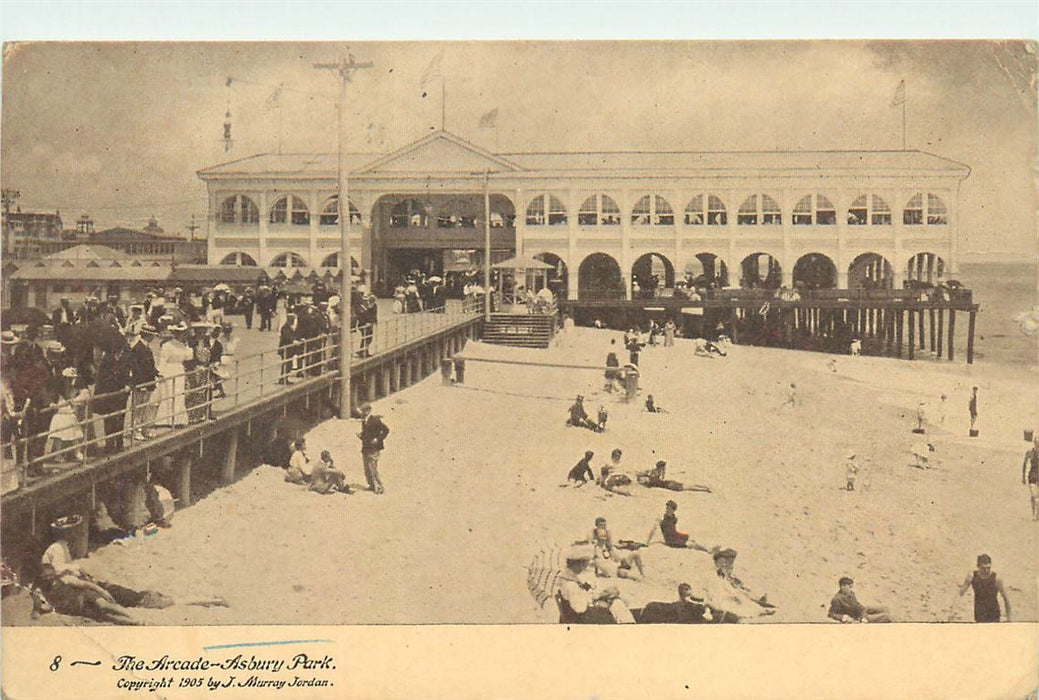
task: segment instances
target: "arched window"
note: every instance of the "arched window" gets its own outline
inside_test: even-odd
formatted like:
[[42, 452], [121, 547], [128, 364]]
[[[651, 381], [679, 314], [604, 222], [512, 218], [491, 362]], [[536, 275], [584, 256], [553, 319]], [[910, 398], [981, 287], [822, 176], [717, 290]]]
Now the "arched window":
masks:
[[[338, 225], [339, 221], [339, 208], [337, 195], [333, 195], [326, 203], [321, 213], [319, 221], [320, 225]], [[350, 221], [351, 225], [360, 225], [362, 220], [359, 211], [352, 201], [350, 203]]]
[[226, 256], [221, 260], [220, 264], [223, 265], [248, 266], [256, 266], [257, 264], [255, 260], [249, 254], [242, 252], [232, 253]]
[[615, 201], [606, 194], [596, 194], [587, 198], [581, 206], [578, 216], [578, 223], [583, 226], [606, 225], [619, 225], [621, 221], [621, 212]]
[[813, 221], [817, 225], [836, 225], [836, 212], [832, 204], [825, 196], [819, 194], [815, 195], [805, 195], [795, 206], [792, 213], [792, 225], [813, 225]]
[[766, 194], [759, 195], [755, 194], [747, 198], [738, 209], [737, 225], [755, 225], [759, 224], [766, 225], [780, 225], [782, 221], [780, 208], [773, 198]]
[[669, 203], [662, 197], [658, 195], [646, 195], [637, 201], [632, 212], [631, 223], [637, 225], [673, 225], [674, 221], [673, 211]]
[[[339, 267], [339, 252], [328, 255], [328, 256], [322, 261], [320, 267]], [[351, 267], [355, 269], [358, 265], [356, 259], [351, 256]]]
[[275, 202], [270, 212], [270, 223], [275, 224], [284, 224], [290, 222], [294, 225], [309, 225], [310, 219], [309, 211], [305, 203], [301, 198], [289, 195], [282, 197]]
[[259, 220], [259, 215], [257, 206], [250, 198], [244, 195], [235, 195], [225, 199], [220, 208], [219, 217], [219, 223], [226, 224], [232, 224], [238, 222], [245, 224], [256, 224]]
[[276, 267], [306, 267], [306, 261], [297, 253], [288, 252], [290, 253], [283, 253], [274, 258], [269, 266]]
[[[535, 197], [531, 202], [526, 211], [526, 222], [527, 226], [550, 225], [565, 225], [567, 221], [566, 209], [562, 202], [554, 196], [546, 194]], [[547, 216], [546, 215], [546, 199], [548, 203]]]
[[726, 209], [720, 198], [710, 194], [706, 198], [707, 208], [704, 210], [704, 195], [700, 194], [693, 198], [686, 207], [684, 221], [688, 225], [703, 225], [706, 221], [706, 225], [727, 225]]
[[[929, 225], [943, 225], [948, 224], [946, 204], [937, 196], [928, 192], [925, 199], [922, 193], [917, 193], [908, 202], [903, 212], [903, 224], [908, 225], [921, 225], [925, 222]], [[924, 207], [926, 202], [926, 210]]]
[[848, 225], [865, 225], [869, 222], [873, 225], [891, 225], [892, 219], [890, 208], [884, 200], [877, 195], [863, 195], [854, 200], [848, 211], [847, 220]]

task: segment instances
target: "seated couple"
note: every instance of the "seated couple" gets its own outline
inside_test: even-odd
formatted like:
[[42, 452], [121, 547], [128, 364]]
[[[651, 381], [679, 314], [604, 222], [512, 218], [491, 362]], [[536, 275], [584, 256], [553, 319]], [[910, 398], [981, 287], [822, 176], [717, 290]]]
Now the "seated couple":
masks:
[[302, 485], [308, 485], [308, 490], [323, 494], [341, 492], [349, 494], [353, 491], [346, 482], [344, 473], [335, 468], [330, 452], [326, 450], [322, 451], [320, 462], [313, 467], [305, 452], [305, 440], [299, 438], [294, 445], [294, 450], [285, 477], [286, 482]]

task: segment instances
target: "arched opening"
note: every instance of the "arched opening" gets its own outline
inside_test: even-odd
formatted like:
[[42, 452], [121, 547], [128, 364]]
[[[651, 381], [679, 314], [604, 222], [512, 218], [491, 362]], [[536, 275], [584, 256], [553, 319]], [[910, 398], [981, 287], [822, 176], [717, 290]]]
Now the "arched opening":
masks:
[[[320, 267], [332, 267], [339, 268], [340, 253], [336, 252], [325, 257], [321, 263]], [[351, 255], [351, 266], [352, 270], [356, 270], [359, 266], [357, 260]]]
[[550, 252], [544, 252], [534, 256], [534, 258], [552, 266], [552, 270], [546, 270], [547, 284], [550, 290], [555, 293], [558, 299], [563, 300], [568, 299], [568, 271], [566, 263], [558, 256]]
[[219, 212], [219, 223], [224, 224], [256, 224], [259, 220], [258, 206], [246, 195], [235, 195], [225, 199], [221, 205]]
[[865, 253], [856, 257], [849, 267], [848, 276], [848, 289], [891, 289], [893, 285], [893, 269], [890, 263], [881, 255], [874, 253]]
[[942, 199], [933, 193], [916, 193], [906, 205], [903, 211], [903, 225], [910, 225], [946, 225], [948, 221], [947, 207]]
[[725, 206], [721, 199], [713, 195], [706, 195], [701, 194], [696, 196], [690, 201], [685, 210], [684, 223], [688, 225], [727, 225], [727, 215]]
[[613, 257], [602, 253], [593, 253], [585, 258], [580, 265], [578, 274], [579, 294], [579, 299], [625, 299], [625, 288], [619, 264]]
[[553, 195], [545, 194], [534, 198], [527, 207], [525, 220], [527, 226], [554, 225], [565, 225], [567, 221], [567, 212], [563, 202]]
[[636, 259], [632, 266], [631, 274], [632, 280], [632, 298], [653, 298], [659, 295], [661, 289], [673, 289], [675, 273], [673, 264], [663, 255], [654, 252], [645, 254]]
[[686, 286], [701, 288], [720, 288], [728, 286], [729, 282], [727, 264], [718, 256], [709, 252], [702, 252], [695, 255], [693, 259], [687, 262], [683, 269]]
[[943, 279], [945, 271], [945, 261], [934, 253], [921, 252], [908, 259], [904, 287], [925, 286], [935, 285]]
[[799, 258], [795, 264], [792, 274], [794, 285], [808, 290], [829, 289], [836, 288], [836, 281], [837, 272], [835, 263], [827, 256], [819, 253], [809, 253]]
[[[339, 214], [338, 195], [333, 195], [325, 204], [322, 210], [319, 221], [321, 226], [338, 225], [339, 221]], [[361, 214], [355, 204], [351, 201], [349, 205], [350, 211], [350, 225], [360, 225], [362, 222]]]
[[283, 253], [275, 257], [270, 264], [271, 267], [294, 267], [292, 268], [306, 267], [306, 263], [303, 257], [296, 253], [289, 252], [287, 253]]
[[582, 226], [609, 225], [621, 225], [621, 212], [615, 201], [609, 196], [605, 194], [597, 194], [588, 197], [580, 207], [578, 215], [578, 223]]
[[230, 253], [222, 259], [220, 265], [241, 266], [257, 266], [257, 262], [249, 254], [242, 252]]
[[637, 201], [632, 211], [631, 220], [632, 225], [674, 225], [673, 211], [668, 201], [659, 195], [645, 195]]
[[767, 253], [761, 252], [756, 252], [744, 258], [741, 263], [741, 274], [740, 287], [747, 288], [777, 289], [781, 286], [782, 278], [782, 269], [777, 259]]
[[306, 203], [300, 197], [288, 195], [280, 198], [275, 202], [270, 211], [269, 222], [275, 224], [309, 225], [310, 215]]
[[848, 225], [856, 226], [865, 225], [883, 226], [892, 224], [892, 214], [889, 206], [879, 195], [861, 195], [853, 201], [847, 212], [847, 221]]

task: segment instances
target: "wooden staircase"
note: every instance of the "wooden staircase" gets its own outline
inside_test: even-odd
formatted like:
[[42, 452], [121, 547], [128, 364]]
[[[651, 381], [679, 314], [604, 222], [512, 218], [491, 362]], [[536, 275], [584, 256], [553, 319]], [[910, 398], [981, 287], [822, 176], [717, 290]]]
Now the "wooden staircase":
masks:
[[483, 342], [499, 345], [533, 348], [548, 348], [555, 331], [557, 320], [556, 312], [549, 314], [492, 314], [489, 321], [484, 325]]

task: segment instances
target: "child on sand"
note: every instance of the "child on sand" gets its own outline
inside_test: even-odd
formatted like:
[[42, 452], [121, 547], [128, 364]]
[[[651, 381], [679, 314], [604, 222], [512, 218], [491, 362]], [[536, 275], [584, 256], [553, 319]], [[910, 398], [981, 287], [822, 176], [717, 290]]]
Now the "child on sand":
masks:
[[847, 457], [846, 468], [846, 491], [854, 491], [856, 479], [859, 468], [855, 460], [856, 456], [856, 452], [849, 452]]

